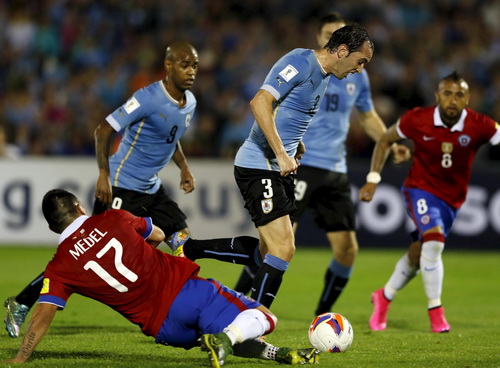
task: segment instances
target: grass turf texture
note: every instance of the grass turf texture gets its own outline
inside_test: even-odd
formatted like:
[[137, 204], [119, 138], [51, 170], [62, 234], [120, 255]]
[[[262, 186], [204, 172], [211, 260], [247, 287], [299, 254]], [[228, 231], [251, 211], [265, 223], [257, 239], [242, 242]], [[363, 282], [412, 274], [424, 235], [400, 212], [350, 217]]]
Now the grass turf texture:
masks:
[[[447, 334], [431, 334], [426, 308], [426, 301], [420, 275], [400, 292], [390, 308], [387, 331], [372, 332], [368, 327], [368, 320], [372, 310], [370, 293], [384, 285], [403, 250], [362, 250], [359, 254], [353, 276], [342, 296], [334, 307], [334, 311], [346, 315], [354, 328], [354, 342], [349, 352], [337, 354], [322, 354], [319, 366], [348, 368], [353, 367], [385, 368], [398, 367], [454, 367], [467, 368], [500, 367], [500, 275], [498, 271], [500, 252], [466, 252], [444, 251], [445, 276], [443, 299], [447, 318], [453, 330]], [[206, 354], [198, 349], [184, 350], [154, 344], [154, 339], [143, 336], [140, 330], [111, 309], [89, 299], [74, 295], [69, 301], [65, 311], [58, 312], [49, 331], [29, 361], [31, 367], [195, 367], [208, 365]], [[308, 347], [307, 331], [322, 285], [323, 274], [331, 258], [329, 250], [299, 248], [291, 264], [272, 309], [279, 319], [278, 327], [268, 338], [269, 342], [279, 346]], [[0, 247], [0, 301], [18, 292], [42, 270], [54, 252], [51, 248]], [[202, 266], [201, 276], [215, 278], [233, 287], [241, 267], [210, 260], [199, 261]], [[11, 340], [3, 330], [0, 334], [0, 360], [12, 358], [17, 352], [22, 338]], [[265, 367], [279, 366], [273, 362], [232, 357], [227, 358], [226, 367]]]

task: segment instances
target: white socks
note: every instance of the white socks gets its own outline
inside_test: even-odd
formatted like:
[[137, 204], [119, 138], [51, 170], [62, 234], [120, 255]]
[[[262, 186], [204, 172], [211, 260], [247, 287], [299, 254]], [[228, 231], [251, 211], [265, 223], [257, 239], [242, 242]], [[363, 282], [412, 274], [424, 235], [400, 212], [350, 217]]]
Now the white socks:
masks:
[[412, 265], [409, 259], [407, 252], [397, 263], [394, 270], [392, 275], [384, 287], [384, 291], [385, 297], [392, 301], [397, 291], [401, 290], [409, 281], [415, 277], [418, 272], [418, 268]]
[[[422, 248], [420, 258], [420, 270], [422, 277], [425, 292], [428, 299], [428, 309], [441, 306], [441, 299], [442, 287], [444, 276], [444, 269], [441, 255], [444, 249], [444, 242], [437, 240], [429, 240], [422, 243]], [[419, 270], [411, 264], [407, 252], [396, 264], [394, 271], [389, 280], [384, 287], [384, 294], [390, 301], [394, 298], [396, 293], [404, 287], [409, 281], [415, 277]]]
[[240, 343], [246, 340], [259, 337], [263, 335], [272, 327], [264, 312], [256, 309], [249, 309], [240, 313], [229, 326], [222, 331], [227, 334], [230, 339], [232, 344]]
[[444, 248], [444, 242], [433, 240], [423, 242], [420, 260], [420, 268], [425, 291], [428, 299], [428, 309], [441, 306], [441, 299], [442, 287], [444, 276], [444, 269], [441, 255]]

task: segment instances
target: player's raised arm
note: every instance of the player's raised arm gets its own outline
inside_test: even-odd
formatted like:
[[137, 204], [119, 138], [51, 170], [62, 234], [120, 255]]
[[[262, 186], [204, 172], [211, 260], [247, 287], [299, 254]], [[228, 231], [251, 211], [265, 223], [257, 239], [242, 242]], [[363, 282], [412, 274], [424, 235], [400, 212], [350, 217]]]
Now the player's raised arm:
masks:
[[376, 144], [372, 155], [370, 172], [367, 176], [367, 182], [360, 190], [359, 196], [360, 200], [368, 202], [372, 199], [376, 189], [376, 185], [380, 182], [381, 178], [380, 174], [384, 166], [393, 144], [401, 139], [396, 129], [397, 123], [388, 129], [379, 139]]
[[4, 362], [6, 363], [23, 363], [27, 361], [47, 331], [53, 319], [58, 307], [52, 304], [42, 303], [37, 305], [34, 311], [25, 334], [20, 348], [15, 358]]
[[108, 122], [103, 122], [96, 128], [94, 133], [96, 154], [97, 163], [99, 171], [99, 176], [96, 183], [95, 197], [108, 208], [111, 206], [112, 198], [112, 189], [110, 179], [109, 157], [110, 151], [110, 143], [111, 137], [114, 132], [113, 128]]
[[180, 170], [181, 179], [179, 188], [186, 193], [191, 193], [195, 188], [195, 179], [190, 170], [185, 156], [182, 149], [180, 142], [178, 141], [176, 145], [176, 149], [172, 157], [173, 160]]
[[276, 101], [273, 95], [267, 91], [260, 89], [250, 102], [250, 105], [254, 116], [257, 123], [263, 132], [269, 145], [276, 156], [280, 169], [280, 174], [285, 177], [297, 169], [298, 165], [295, 159], [289, 156], [286, 151], [277, 130], [273, 115], [273, 103]]

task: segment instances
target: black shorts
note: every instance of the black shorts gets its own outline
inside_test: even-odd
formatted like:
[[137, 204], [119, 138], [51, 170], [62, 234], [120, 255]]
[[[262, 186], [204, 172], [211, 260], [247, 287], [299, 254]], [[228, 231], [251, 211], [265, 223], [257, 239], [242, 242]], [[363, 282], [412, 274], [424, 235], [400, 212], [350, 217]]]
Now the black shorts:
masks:
[[328, 232], [341, 231], [355, 231], [355, 214], [354, 207], [351, 196], [351, 189], [349, 180], [347, 174], [339, 173], [307, 166], [299, 166], [296, 177], [295, 184], [295, 194], [297, 211], [295, 213], [295, 217], [298, 221], [308, 207], [313, 209], [315, 213], [315, 221], [320, 228], [324, 229]]
[[294, 180], [292, 175], [284, 177], [278, 172], [267, 170], [251, 169], [235, 166], [234, 171], [235, 179], [245, 202], [245, 207], [249, 212], [250, 216], [256, 227], [264, 225], [276, 219], [286, 215], [290, 215], [293, 222], [292, 215], [296, 208], [294, 202]]
[[[149, 194], [112, 186], [113, 196], [112, 208], [117, 209], [122, 209], [127, 211], [138, 217], [151, 217], [155, 225], [162, 229], [167, 238], [174, 233], [187, 227], [185, 214], [180, 209], [177, 204], [167, 194], [163, 186], [154, 194]], [[97, 214], [102, 213], [105, 209], [99, 201], [95, 199], [93, 214]]]

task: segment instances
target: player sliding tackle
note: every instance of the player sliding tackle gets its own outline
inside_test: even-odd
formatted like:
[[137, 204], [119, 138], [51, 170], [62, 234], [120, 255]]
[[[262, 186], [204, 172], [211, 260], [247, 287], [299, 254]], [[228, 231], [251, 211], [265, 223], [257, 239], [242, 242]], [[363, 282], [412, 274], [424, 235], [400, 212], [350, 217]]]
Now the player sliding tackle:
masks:
[[389, 128], [376, 145], [373, 153], [370, 172], [367, 177], [367, 182], [360, 190], [360, 199], [367, 202], [371, 200], [381, 179], [380, 174], [389, 153], [391, 144], [405, 138], [412, 139], [415, 146], [413, 164], [403, 185], [402, 190], [408, 213], [418, 229], [412, 234], [414, 241], [405, 255], [397, 262], [394, 272], [384, 287], [371, 294], [374, 310], [370, 320], [370, 329], [383, 331], [386, 327], [386, 318], [390, 303], [398, 292], [420, 271], [428, 301], [428, 311], [432, 331], [437, 333], [450, 331], [450, 326], [445, 317], [441, 299], [444, 271], [441, 255], [444, 249], [444, 242], [457, 214], [458, 210], [465, 200], [473, 159], [478, 149], [485, 143], [500, 144], [500, 131], [498, 123], [486, 116], [467, 108], [470, 96], [468, 84], [458, 73], [454, 72], [441, 80], [435, 93], [437, 106], [413, 109], [403, 115], [395, 125]]
[[214, 280], [198, 277], [199, 266], [188, 259], [168, 255], [155, 248], [165, 237], [164, 232], [152, 223], [151, 218], [137, 217], [124, 210], [110, 210], [98, 215], [88, 217], [79, 201], [72, 193], [56, 188], [44, 196], [42, 210], [50, 229], [60, 235], [57, 251], [44, 272], [43, 288], [17, 355], [9, 363], [25, 363], [47, 331], [58, 309], [64, 309], [70, 296], [75, 293], [94, 299], [110, 307], [141, 328], [145, 335], [155, 337], [156, 343], [188, 349], [197, 346], [207, 352], [211, 366], [215, 368], [222, 366], [229, 355], [270, 360], [285, 364], [307, 364], [317, 362], [319, 353], [313, 348], [301, 349], [279, 348], [257, 339], [273, 331], [277, 322], [276, 316], [258, 302], [226, 287]]

